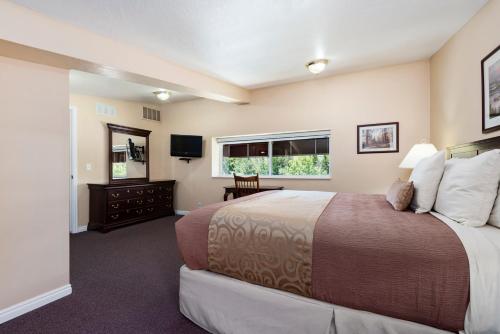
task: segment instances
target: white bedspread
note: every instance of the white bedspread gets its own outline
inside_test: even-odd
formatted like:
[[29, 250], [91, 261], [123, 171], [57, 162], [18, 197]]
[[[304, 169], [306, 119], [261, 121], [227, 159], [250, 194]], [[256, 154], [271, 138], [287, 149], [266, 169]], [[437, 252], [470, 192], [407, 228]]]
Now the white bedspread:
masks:
[[470, 270], [470, 302], [465, 321], [465, 331], [467, 334], [500, 333], [500, 229], [488, 225], [478, 228], [464, 226], [436, 212], [430, 213], [451, 227], [460, 239], [466, 251], [468, 257]]

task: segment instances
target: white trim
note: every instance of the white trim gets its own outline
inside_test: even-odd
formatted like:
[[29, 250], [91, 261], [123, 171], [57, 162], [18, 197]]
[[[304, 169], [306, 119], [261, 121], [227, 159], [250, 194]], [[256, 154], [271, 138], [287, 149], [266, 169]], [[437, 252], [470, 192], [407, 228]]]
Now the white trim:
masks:
[[70, 284], [68, 284], [61, 287], [39, 295], [4, 309], [0, 310], [0, 324], [36, 309], [69, 295], [72, 293], [72, 288]]
[[310, 130], [308, 131], [296, 131], [275, 133], [257, 134], [245, 135], [233, 136], [217, 137], [216, 140], [217, 143], [241, 143], [248, 142], [267, 141], [288, 140], [307, 139], [327, 137], [331, 136], [331, 130]]
[[175, 214], [178, 215], [184, 216], [188, 214], [189, 214], [190, 211], [180, 210], [175, 210]]
[[[303, 175], [265, 175], [259, 174], [259, 179], [284, 179], [299, 180], [303, 179], [312, 180], [329, 180], [333, 179], [331, 175], [316, 176], [312, 175], [311, 176]], [[235, 177], [231, 175], [218, 175], [216, 176], [212, 176], [212, 178], [231, 179]]]
[[87, 225], [81, 225], [83, 226], [78, 226], [76, 234], [77, 233], [79, 233], [87, 231]]
[[71, 105], [69, 109], [70, 113], [70, 224], [69, 229], [70, 233], [79, 233], [78, 226], [78, 163], [77, 154], [78, 150], [77, 131], [77, 108], [72, 106]]

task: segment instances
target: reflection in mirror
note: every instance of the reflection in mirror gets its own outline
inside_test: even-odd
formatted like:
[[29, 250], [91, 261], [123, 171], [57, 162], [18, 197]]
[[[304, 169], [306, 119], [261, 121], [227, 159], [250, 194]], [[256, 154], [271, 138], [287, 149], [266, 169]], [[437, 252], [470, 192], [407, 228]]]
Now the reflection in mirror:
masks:
[[144, 137], [121, 133], [113, 132], [112, 137], [112, 179], [147, 178], [146, 163], [146, 153], [145, 155], [146, 138]]

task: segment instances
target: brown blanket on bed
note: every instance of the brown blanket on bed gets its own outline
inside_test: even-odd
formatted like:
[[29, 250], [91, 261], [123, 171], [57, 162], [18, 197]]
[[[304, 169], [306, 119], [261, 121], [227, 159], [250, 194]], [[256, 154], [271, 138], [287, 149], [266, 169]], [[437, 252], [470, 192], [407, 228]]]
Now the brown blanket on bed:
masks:
[[[458, 237], [448, 226], [429, 214], [418, 215], [411, 212], [399, 212], [392, 209], [383, 196], [338, 193], [331, 201], [315, 224], [312, 253], [312, 297], [330, 303], [420, 323], [443, 329], [457, 331], [463, 329], [469, 294], [469, 271], [466, 253]], [[266, 195], [265, 192], [231, 201], [219, 203], [193, 211], [176, 223], [178, 244], [183, 258], [190, 269], [209, 269], [208, 256], [208, 230], [213, 215], [224, 206]]]

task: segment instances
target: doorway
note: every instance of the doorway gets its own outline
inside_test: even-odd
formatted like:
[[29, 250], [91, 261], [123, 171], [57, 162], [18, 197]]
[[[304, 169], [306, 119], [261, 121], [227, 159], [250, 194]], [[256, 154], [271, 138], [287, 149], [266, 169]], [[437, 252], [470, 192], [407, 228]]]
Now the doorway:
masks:
[[78, 163], [77, 158], [78, 154], [77, 135], [77, 108], [70, 106], [69, 110], [70, 114], [70, 224], [69, 229], [70, 233], [79, 233], [78, 222], [78, 176], [77, 174], [78, 170], [77, 165]]

